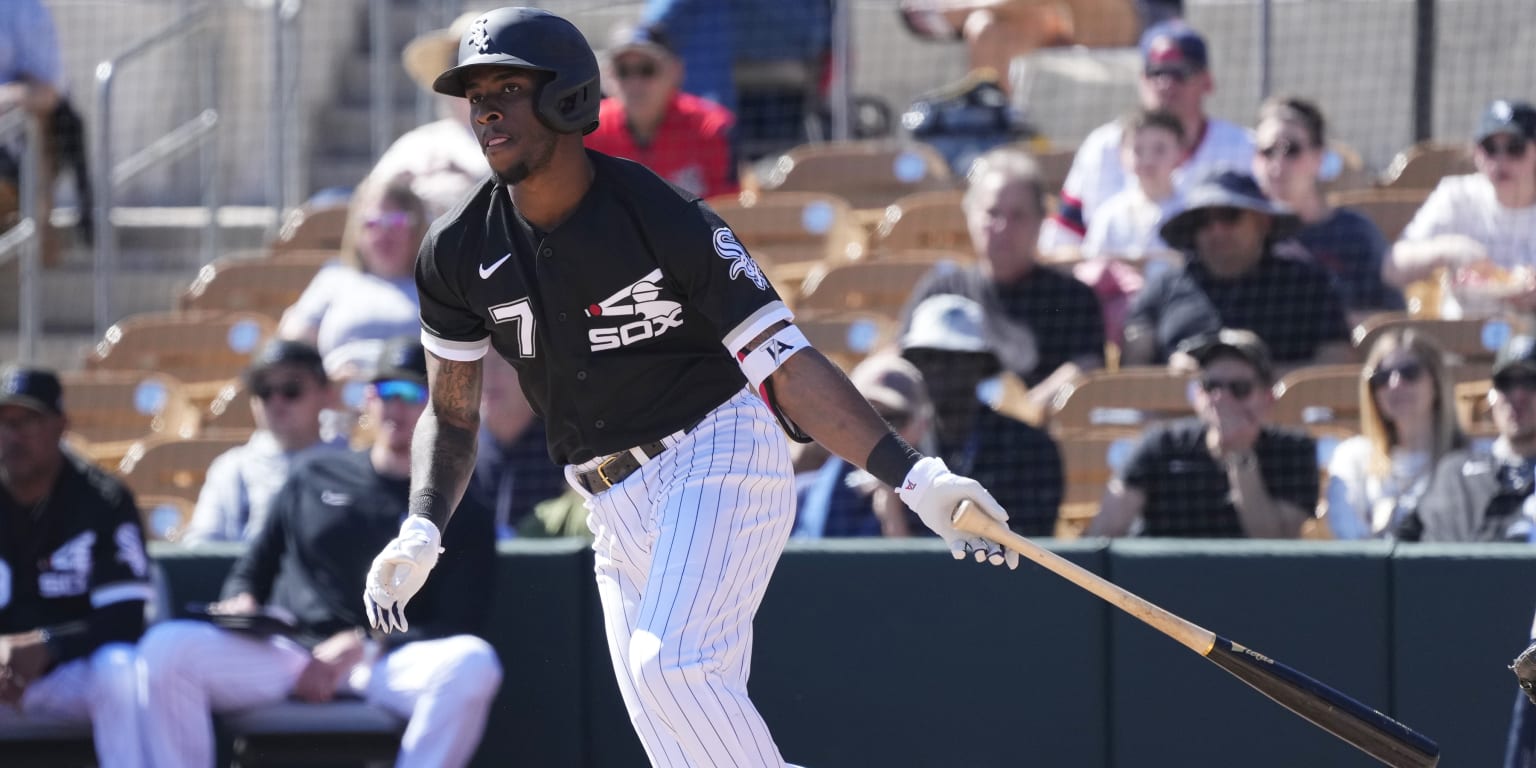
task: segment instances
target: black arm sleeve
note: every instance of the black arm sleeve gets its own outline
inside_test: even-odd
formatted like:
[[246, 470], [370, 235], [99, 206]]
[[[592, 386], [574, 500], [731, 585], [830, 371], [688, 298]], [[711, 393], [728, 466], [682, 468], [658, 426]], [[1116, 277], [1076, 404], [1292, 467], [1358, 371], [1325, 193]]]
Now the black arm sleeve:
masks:
[[419, 594], [407, 607], [410, 629], [404, 633], [392, 633], [382, 638], [386, 648], [395, 648], [410, 642], [442, 638], [462, 634], [479, 634], [491, 610], [494, 594], [496, 554], [495, 547], [496, 537], [493, 514], [489, 509], [466, 496], [453, 516], [453, 524], [448, 527], [443, 543], [444, 551], [437, 566]]
[[295, 509], [302, 495], [301, 474], [295, 473], [290, 476], [274, 499], [263, 526], [232, 568], [222, 590], [222, 596], [227, 598], [248, 592], [264, 605], [270, 598], [286, 543], [286, 517]]

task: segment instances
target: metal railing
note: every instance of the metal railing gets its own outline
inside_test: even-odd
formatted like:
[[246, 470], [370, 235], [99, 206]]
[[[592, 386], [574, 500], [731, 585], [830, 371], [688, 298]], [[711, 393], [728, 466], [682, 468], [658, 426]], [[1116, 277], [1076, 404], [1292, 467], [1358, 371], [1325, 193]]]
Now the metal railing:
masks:
[[37, 354], [37, 343], [40, 332], [40, 252], [41, 228], [47, 224], [36, 219], [38, 185], [41, 168], [42, 138], [39, 121], [23, 108], [16, 108], [0, 116], [0, 144], [12, 144], [18, 136], [23, 138], [24, 147], [20, 161], [18, 190], [20, 221], [0, 235], [0, 265], [18, 256], [18, 317], [19, 361], [32, 362]]
[[[203, 206], [206, 210], [204, 241], [204, 261], [211, 261], [218, 251], [219, 167], [217, 132], [219, 122], [218, 97], [219, 32], [212, 4], [204, 4], [167, 24], [96, 67], [95, 74], [98, 127], [95, 132], [94, 203], [95, 248], [93, 297], [95, 332], [102, 335], [115, 320], [111, 303], [111, 288], [118, 266], [118, 246], [116, 229], [111, 217], [115, 190], [136, 176], [199, 148], [203, 177]], [[166, 44], [195, 32], [203, 33], [193, 41], [202, 45], [206, 60], [199, 88], [203, 110], [134, 154], [118, 161], [112, 141], [113, 87], [125, 65]]]
[[303, 10], [303, 0], [274, 0], [269, 53], [273, 70], [268, 129], [269, 177], [268, 199], [276, 211], [270, 234], [275, 235], [285, 212], [301, 203], [307, 179], [301, 178], [302, 137], [298, 134], [302, 123], [299, 115], [300, 89], [297, 83], [302, 52], [298, 40], [297, 25]]

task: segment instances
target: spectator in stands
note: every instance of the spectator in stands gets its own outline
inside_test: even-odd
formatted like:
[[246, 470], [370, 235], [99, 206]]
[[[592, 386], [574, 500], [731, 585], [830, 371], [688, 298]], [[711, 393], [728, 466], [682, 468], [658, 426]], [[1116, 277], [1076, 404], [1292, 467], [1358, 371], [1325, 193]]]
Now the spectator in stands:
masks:
[[[0, 115], [16, 109], [25, 110], [36, 124], [38, 137], [42, 137], [42, 164], [37, 185], [34, 211], [38, 221], [47, 223], [51, 214], [56, 166], [51, 138], [54, 116], [63, 103], [62, 95], [66, 84], [52, 16], [41, 0], [16, 0], [6, 4], [6, 11], [0, 19]], [[20, 209], [20, 169], [22, 145], [0, 146], [0, 232], [15, 224]], [[51, 227], [44, 225], [40, 232], [45, 263], [55, 263], [58, 246]]]
[[1256, 135], [1257, 148], [1253, 156], [1252, 172], [1267, 196], [1297, 215], [1302, 225], [1292, 236], [1306, 251], [1293, 256], [1318, 264], [1330, 274], [1347, 310], [1361, 313], [1402, 310], [1405, 306], [1402, 295], [1382, 281], [1381, 273], [1387, 242], [1377, 226], [1367, 218], [1346, 208], [1331, 208], [1319, 180], [1327, 148], [1324, 117], [1316, 105], [1296, 97], [1269, 98], [1261, 107]]
[[[814, 480], [800, 489], [792, 537], [811, 538], [890, 535], [905, 536], [909, 534], [904, 507], [893, 491], [862, 470], [833, 455], [815, 474]], [[933, 411], [920, 373], [911, 363], [894, 354], [882, 353], [864, 359], [850, 374], [850, 379], [881, 416], [911, 445], [924, 445], [933, 423]]]
[[456, 65], [458, 46], [463, 34], [480, 12], [472, 11], [457, 17], [449, 28], [427, 32], [412, 40], [402, 52], [402, 64], [416, 85], [432, 96], [438, 119], [407, 132], [392, 143], [367, 175], [371, 179], [408, 178], [411, 189], [424, 202], [428, 220], [434, 220], [453, 207], [481, 180], [490, 173], [483, 150], [470, 128], [469, 104], [467, 100], [439, 95], [433, 91], [432, 84], [438, 74]]
[[937, 294], [956, 294], [970, 298], [985, 309], [989, 345], [1006, 369], [1019, 376], [1029, 386], [1028, 405], [1043, 414], [1058, 392], [1082, 374], [1104, 366], [1105, 333], [1100, 305], [1091, 288], [1068, 275], [1037, 263], [1036, 241], [1046, 208], [1037, 164], [1027, 155], [1015, 149], [1001, 148], [987, 152], [973, 166], [963, 202], [970, 236], [979, 258], [978, 267], [957, 268], [951, 264], [941, 264], [919, 281], [903, 314], [903, 328], [910, 328], [915, 307]]
[[537, 504], [561, 496], [567, 489], [563, 469], [553, 463], [549, 456], [543, 424], [523, 395], [516, 370], [498, 355], [490, 355], [483, 366], [481, 405], [482, 420], [475, 468], [467, 491], [480, 505], [493, 511], [498, 539], [513, 538]]
[[614, 31], [609, 49], [604, 52], [604, 81], [609, 83], [609, 95], [601, 103], [598, 128], [585, 139], [586, 147], [615, 156], [635, 160], [675, 185], [703, 198], [734, 193], [738, 188], [732, 145], [733, 115], [717, 103], [680, 91], [684, 66], [661, 27], [622, 27]]
[[[913, 311], [910, 325], [900, 341], [901, 354], [920, 372], [933, 406], [935, 453], [954, 471], [979, 479], [1009, 513], [1009, 527], [1025, 536], [1052, 536], [1064, 489], [1064, 479], [1059, 453], [1053, 440], [1046, 432], [1001, 414], [979, 399], [978, 387], [1003, 371], [986, 329], [984, 311], [980, 303], [961, 295], [937, 294], [922, 300]], [[909, 530], [923, 530], [907, 517]], [[883, 523], [889, 531], [893, 523]]]
[[[1184, 157], [1174, 175], [1176, 188], [1185, 193], [1214, 171], [1248, 169], [1254, 145], [1247, 131], [1231, 122], [1206, 116], [1205, 100], [1214, 90], [1205, 39], [1179, 19], [1151, 27], [1141, 38], [1143, 69], [1140, 81], [1141, 108], [1169, 111], [1181, 121], [1186, 144]], [[1078, 247], [1102, 204], [1130, 183], [1119, 159], [1123, 128], [1117, 120], [1091, 131], [1079, 147], [1061, 193], [1059, 209], [1043, 233], [1041, 248], [1048, 252]]]
[[1453, 450], [1464, 448], [1467, 442], [1457, 422], [1453, 386], [1440, 348], [1430, 339], [1411, 330], [1396, 330], [1383, 335], [1370, 349], [1362, 373], [1360, 388], [1362, 433], [1338, 444], [1328, 465], [1329, 482], [1321, 512], [1335, 539], [1389, 538], [1393, 536], [1404, 513], [1415, 507], [1438, 460]]
[[63, 412], [60, 381], [50, 370], [19, 367], [0, 373], [0, 723], [90, 722], [98, 761], [104, 768], [147, 766], [138, 730], [136, 655], [133, 646], [144, 630], [145, 607], [153, 594], [139, 515], [131, 493], [116, 479], [60, 446], [68, 422]]
[[1536, 499], [1533, 495], [1533, 468], [1536, 464], [1536, 337], [1522, 334], [1510, 337], [1499, 350], [1493, 368], [1493, 388], [1488, 397], [1498, 436], [1489, 451], [1466, 449], [1450, 452], [1436, 464], [1428, 485], [1415, 508], [1402, 520], [1397, 537], [1406, 541], [1536, 541]]
[[227, 451], [210, 463], [192, 519], [180, 540], [188, 544], [209, 541], [247, 541], [261, 530], [274, 496], [287, 479], [291, 465], [310, 452], [342, 447], [322, 440], [320, 416], [333, 394], [318, 350], [306, 342], [273, 339], [260, 351], [243, 377], [257, 429], [246, 444]]
[[[142, 718], [152, 762], [157, 766], [209, 766], [215, 762], [211, 714], [299, 698], [314, 703], [354, 694], [408, 721], [396, 764], [404, 766], [464, 766], [474, 753], [503, 673], [494, 649], [475, 634], [492, 606], [494, 535], [490, 512], [466, 497], [444, 539], [444, 551], [432, 579], [413, 605], [409, 632], [370, 637], [360, 597], [373, 555], [393, 537], [408, 506], [411, 435], [426, 403], [426, 355], [415, 337], [392, 340], [377, 363], [365, 407], [378, 428], [372, 445], [362, 452], [317, 452], [297, 464], [274, 503], [264, 527], [234, 566], [224, 585], [225, 599], [209, 607], [209, 621], [184, 620], [156, 624], [141, 643], [145, 685]], [[248, 622], [254, 614], [286, 621], [293, 630], [265, 639], [227, 628]]]
[[1315, 265], [1277, 257], [1274, 244], [1298, 226], [1296, 218], [1270, 204], [1251, 175], [1228, 171], [1214, 175], [1188, 193], [1185, 210], [1164, 223], [1160, 234], [1169, 245], [1190, 255], [1183, 266], [1154, 276], [1133, 303], [1126, 325], [1122, 364], [1143, 365], [1167, 360], [1185, 341], [1229, 327], [1255, 331], [1281, 365], [1353, 361], [1354, 356], [1343, 306], [1327, 274]]
[[[1107, 340], [1123, 346], [1123, 330], [1131, 299], [1143, 288], [1146, 275], [1168, 268], [1171, 251], [1158, 234], [1162, 222], [1179, 211], [1183, 200], [1174, 186], [1173, 173], [1183, 156], [1183, 126], [1171, 113], [1147, 109], [1128, 117], [1122, 135], [1121, 158], [1123, 168], [1137, 180], [1109, 198], [1090, 226], [1082, 249], [1085, 259], [1074, 266], [1073, 275], [1093, 288], [1103, 310]], [[1153, 258], [1138, 269], [1121, 260], [1142, 261]]]
[[419, 305], [413, 271], [416, 254], [429, 224], [424, 206], [405, 179], [373, 179], [356, 193], [351, 205], [338, 264], [324, 267], [293, 306], [284, 313], [278, 329], [279, 337], [313, 343], [323, 355], [327, 372], [335, 379], [369, 376], [368, 367], [378, 354], [383, 342], [396, 336], [419, 333]]
[[[1385, 280], [1399, 287], [1432, 276], [1440, 267], [1454, 270], [1455, 284], [1508, 290], [1513, 306], [1525, 310], [1536, 308], [1536, 279], [1532, 279], [1533, 245], [1536, 241], [1536, 153], [1530, 150], [1536, 138], [1536, 107], [1521, 101], [1495, 100], [1482, 116], [1472, 152], [1478, 173], [1443, 178], [1402, 233], [1383, 269]], [[1442, 309], [1442, 315], [1460, 317], [1464, 309], [1453, 295]], [[1473, 312], [1497, 308], [1480, 306], [1464, 308]]]
[[1011, 61], [1041, 48], [1067, 46], [1109, 47], [1128, 46], [1135, 40], [1141, 25], [1132, 0], [1057, 0], [1053, 2], [1034, 0], [903, 0], [900, 5], [901, 18], [911, 33], [920, 38], [934, 40], [965, 40], [972, 74], [985, 69], [992, 74], [1006, 91]]
[[1197, 417], [1152, 427], [1144, 434], [1119, 476], [1109, 482], [1098, 514], [1088, 528], [1088, 535], [1122, 536], [1138, 532], [1154, 537], [1205, 537], [1295, 538], [1318, 502], [1318, 471], [1314, 441], [1304, 434], [1269, 426], [1274, 369], [1264, 342], [1252, 332], [1225, 328], [1214, 335], [1193, 339], [1183, 350], [1199, 365], [1199, 381], [1193, 400]]

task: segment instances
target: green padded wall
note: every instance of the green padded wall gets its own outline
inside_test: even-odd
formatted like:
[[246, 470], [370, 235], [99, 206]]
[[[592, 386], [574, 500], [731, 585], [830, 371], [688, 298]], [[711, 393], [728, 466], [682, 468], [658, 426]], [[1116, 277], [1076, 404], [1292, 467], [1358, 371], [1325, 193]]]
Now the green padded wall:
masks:
[[1399, 719], [1440, 742], [1445, 766], [1501, 766], [1506, 731], [1516, 691], [1513, 675], [1504, 667], [1525, 647], [1536, 602], [1536, 549], [1524, 544], [1402, 544], [1392, 558], [1393, 583], [1395, 711]]
[[[1384, 712], [1390, 703], [1389, 544], [1329, 542], [1209, 542], [1126, 540], [1110, 547], [1108, 569], [1116, 583], [1189, 620], [1285, 663]], [[1374, 766], [1375, 761], [1277, 705], [1214, 665], [1129, 616], [1116, 610], [1110, 629], [1112, 764], [1119, 767], [1172, 766], [1191, 768], [1330, 766]]]

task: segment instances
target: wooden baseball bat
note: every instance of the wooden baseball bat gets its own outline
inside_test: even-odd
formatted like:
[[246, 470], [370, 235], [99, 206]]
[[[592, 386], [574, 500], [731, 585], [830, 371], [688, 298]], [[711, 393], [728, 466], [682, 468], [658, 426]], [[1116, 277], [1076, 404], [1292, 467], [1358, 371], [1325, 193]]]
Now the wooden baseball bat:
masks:
[[953, 525], [960, 531], [985, 538], [1010, 549], [1115, 606], [1209, 660], [1273, 700], [1385, 764], [1397, 768], [1431, 768], [1439, 763], [1439, 747], [1434, 741], [1337, 690], [1294, 669], [1188, 621], [1047, 550], [1013, 531], [967, 502], [962, 502], [953, 515]]

